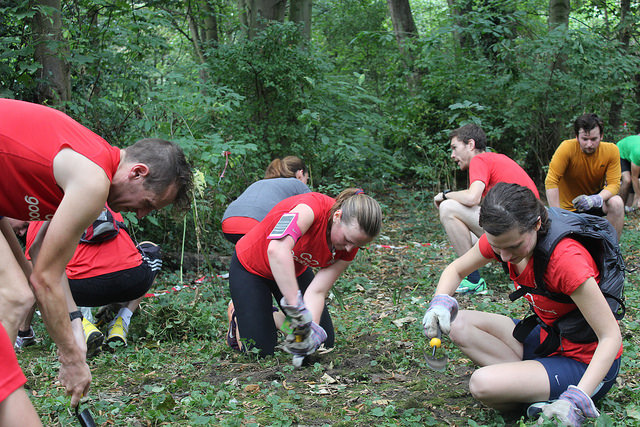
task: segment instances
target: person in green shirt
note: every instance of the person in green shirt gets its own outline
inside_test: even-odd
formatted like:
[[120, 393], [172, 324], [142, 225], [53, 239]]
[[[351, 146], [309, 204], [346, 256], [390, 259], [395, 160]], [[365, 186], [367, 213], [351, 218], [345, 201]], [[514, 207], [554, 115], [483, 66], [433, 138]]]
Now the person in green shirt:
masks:
[[625, 203], [631, 194], [629, 193], [634, 193], [632, 204], [626, 203], [630, 211], [636, 208], [640, 208], [640, 183], [639, 179], [640, 173], [640, 134], [625, 137], [616, 144], [620, 152], [621, 170], [622, 170], [621, 185], [619, 193]]

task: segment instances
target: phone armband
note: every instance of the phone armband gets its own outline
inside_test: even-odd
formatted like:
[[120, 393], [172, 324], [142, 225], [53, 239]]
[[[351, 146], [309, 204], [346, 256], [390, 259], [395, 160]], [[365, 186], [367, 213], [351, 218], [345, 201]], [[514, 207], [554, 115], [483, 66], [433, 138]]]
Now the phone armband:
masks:
[[272, 240], [276, 240], [281, 239], [289, 235], [294, 238], [294, 242], [297, 242], [302, 235], [301, 231], [297, 223], [298, 213], [284, 213], [267, 238], [267, 239]]

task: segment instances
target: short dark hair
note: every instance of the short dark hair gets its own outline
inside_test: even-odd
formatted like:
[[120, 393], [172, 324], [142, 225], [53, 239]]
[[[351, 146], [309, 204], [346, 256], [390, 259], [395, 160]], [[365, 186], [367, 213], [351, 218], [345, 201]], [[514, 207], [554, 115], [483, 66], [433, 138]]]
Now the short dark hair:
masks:
[[500, 182], [490, 189], [480, 207], [479, 224], [486, 233], [498, 236], [516, 227], [520, 233], [534, 230], [539, 217], [542, 225], [537, 234], [545, 234], [548, 229], [548, 215], [545, 207], [529, 188], [511, 183]]
[[574, 128], [575, 136], [577, 137], [579, 133], [580, 129], [582, 129], [586, 132], [590, 132], [592, 130], [597, 126], [599, 128], [601, 137], [603, 134], [603, 122], [601, 118], [597, 115], [593, 113], [587, 113], [589, 114], [584, 114], [577, 118], [574, 123]]
[[193, 176], [191, 166], [187, 160], [181, 147], [174, 142], [153, 138], [137, 140], [133, 145], [125, 148], [127, 161], [143, 163], [149, 167], [149, 173], [145, 178], [144, 187], [160, 195], [171, 185], [175, 184], [177, 188], [177, 193], [172, 205], [179, 210], [185, 210], [189, 208], [191, 199], [191, 193], [193, 185]]
[[475, 124], [471, 123], [462, 126], [455, 130], [451, 132], [449, 136], [449, 141], [455, 137], [457, 138], [466, 144], [472, 139], [475, 141], [475, 149], [482, 151], [486, 151], [486, 135], [482, 128]]

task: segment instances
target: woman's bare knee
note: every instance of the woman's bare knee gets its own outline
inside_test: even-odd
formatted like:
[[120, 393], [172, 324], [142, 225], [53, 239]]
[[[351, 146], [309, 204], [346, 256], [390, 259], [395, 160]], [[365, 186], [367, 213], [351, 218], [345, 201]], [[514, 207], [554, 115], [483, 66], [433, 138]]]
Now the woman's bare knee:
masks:
[[486, 404], [492, 400], [493, 396], [492, 392], [494, 389], [493, 385], [495, 379], [492, 374], [490, 374], [491, 369], [480, 368], [472, 374], [469, 383], [469, 388], [471, 393], [474, 398]]

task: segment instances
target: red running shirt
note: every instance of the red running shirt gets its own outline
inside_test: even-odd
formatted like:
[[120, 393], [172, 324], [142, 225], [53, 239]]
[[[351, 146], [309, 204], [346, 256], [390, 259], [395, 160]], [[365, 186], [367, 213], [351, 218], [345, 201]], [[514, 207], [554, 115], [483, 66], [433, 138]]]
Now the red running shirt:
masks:
[[[550, 292], [559, 293], [570, 295], [589, 278], [593, 277], [598, 283], [600, 279], [600, 274], [593, 259], [587, 250], [578, 242], [570, 238], [564, 238], [556, 246], [550, 258], [544, 278], [547, 288]], [[577, 308], [576, 304], [563, 304], [540, 295], [525, 294], [525, 298], [532, 304], [535, 312], [547, 324], [552, 324], [561, 316]], [[598, 343], [575, 343], [562, 337], [561, 350], [552, 354], [565, 356], [587, 364], [590, 363]], [[510, 278], [514, 283], [515, 290], [521, 286], [536, 287], [533, 266], [534, 259], [532, 257], [522, 272], [518, 274], [512, 264], [508, 263]], [[490, 259], [499, 259], [488, 242], [485, 233], [479, 238], [479, 248], [484, 257]], [[547, 334], [543, 329], [540, 336], [541, 342], [546, 338]], [[621, 347], [616, 357], [620, 356], [622, 352], [622, 345]]]
[[507, 156], [502, 154], [490, 152], [486, 152], [477, 155], [472, 158], [469, 165], [469, 182], [482, 181], [485, 185], [482, 197], [485, 197], [488, 191], [499, 182], [512, 183], [527, 187], [532, 190], [537, 199], [539, 197], [539, 193], [534, 183], [527, 173], [513, 160]]
[[327, 241], [327, 231], [329, 212], [336, 200], [320, 193], [312, 192], [287, 198], [276, 205], [262, 221], [248, 232], [236, 245], [236, 252], [239, 260], [246, 270], [252, 273], [271, 280], [274, 280], [267, 255], [267, 248], [270, 241], [267, 237], [273, 229], [283, 214], [289, 212], [298, 205], [303, 204], [308, 206], [313, 210], [314, 220], [310, 228], [296, 243], [293, 249], [293, 254], [296, 276], [300, 275], [308, 267], [321, 268], [330, 266], [337, 260], [353, 261], [358, 249], [356, 248], [350, 252], [338, 250], [333, 254]]
[[[131, 238], [122, 227], [116, 237], [101, 243], [86, 244], [82, 243], [78, 244], [73, 256], [66, 267], [67, 277], [72, 280], [88, 278], [136, 267], [142, 264], [142, 257]], [[29, 259], [28, 252], [43, 222], [30, 222], [26, 236], [26, 252]], [[117, 221], [123, 222], [122, 215], [111, 210], [114, 217]]]
[[26, 378], [21, 370], [19, 366], [13, 346], [2, 324], [0, 322], [0, 402], [4, 401], [7, 397], [20, 387], [26, 383]]
[[63, 197], [63, 191], [57, 186], [53, 173], [53, 160], [60, 150], [69, 148], [86, 157], [102, 168], [111, 182], [120, 160], [120, 150], [110, 145], [103, 139], [63, 113], [54, 109], [36, 104], [8, 99], [0, 99], [0, 186], [0, 215], [23, 220], [47, 220], [51, 219]]

